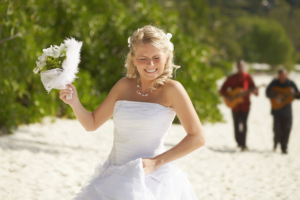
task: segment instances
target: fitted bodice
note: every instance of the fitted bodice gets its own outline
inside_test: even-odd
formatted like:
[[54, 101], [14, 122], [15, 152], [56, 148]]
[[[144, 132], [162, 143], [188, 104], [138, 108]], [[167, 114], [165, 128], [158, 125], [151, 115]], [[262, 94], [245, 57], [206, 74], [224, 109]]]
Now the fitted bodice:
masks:
[[114, 141], [112, 150], [109, 157], [110, 163], [114, 165], [122, 165], [129, 161], [139, 158], [150, 158], [162, 153], [165, 151], [164, 144], [165, 139], [173, 121], [175, 116], [175, 112], [172, 108], [163, 106], [159, 104], [155, 103], [128, 101], [123, 100], [121, 101], [117, 101], [115, 105], [113, 114], [114, 128]]

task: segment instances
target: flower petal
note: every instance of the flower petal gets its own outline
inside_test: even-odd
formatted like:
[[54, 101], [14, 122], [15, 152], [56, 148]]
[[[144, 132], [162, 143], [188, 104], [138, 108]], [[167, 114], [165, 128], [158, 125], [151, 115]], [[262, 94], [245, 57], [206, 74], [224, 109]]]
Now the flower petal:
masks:
[[174, 46], [172, 42], [169, 42], [169, 49], [172, 51], [174, 51]]
[[169, 40], [172, 38], [172, 34], [171, 33], [167, 33], [166, 36]]
[[33, 71], [36, 75], [39, 71], [39, 68], [36, 67], [36, 69], [35, 67]]
[[131, 38], [130, 36], [128, 39], [128, 43], [130, 47], [130, 42]]

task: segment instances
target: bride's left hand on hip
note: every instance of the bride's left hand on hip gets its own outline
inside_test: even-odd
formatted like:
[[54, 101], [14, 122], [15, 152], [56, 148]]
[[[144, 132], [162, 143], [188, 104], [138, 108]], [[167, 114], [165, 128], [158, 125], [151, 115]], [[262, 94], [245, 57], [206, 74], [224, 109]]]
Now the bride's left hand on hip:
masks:
[[158, 168], [157, 163], [155, 158], [144, 158], [143, 160], [142, 158], [143, 167], [145, 175], [154, 171]]

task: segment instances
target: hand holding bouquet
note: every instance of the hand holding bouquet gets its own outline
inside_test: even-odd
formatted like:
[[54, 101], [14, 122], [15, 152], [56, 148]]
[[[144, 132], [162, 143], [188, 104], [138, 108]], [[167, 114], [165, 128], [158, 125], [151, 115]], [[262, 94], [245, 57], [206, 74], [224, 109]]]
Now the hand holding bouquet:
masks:
[[[59, 46], [55, 45], [43, 50], [43, 55], [39, 57], [37, 62], [36, 60], [37, 67], [33, 70], [35, 74], [40, 73], [42, 82], [44, 86], [48, 93], [53, 89], [66, 89], [66, 85], [72, 83], [76, 77], [75, 74], [78, 73], [78, 65], [80, 61], [80, 50], [82, 46], [82, 42], [79, 42], [72, 38], [64, 40], [64, 43]], [[67, 96], [67, 100], [72, 99], [72, 94]]]

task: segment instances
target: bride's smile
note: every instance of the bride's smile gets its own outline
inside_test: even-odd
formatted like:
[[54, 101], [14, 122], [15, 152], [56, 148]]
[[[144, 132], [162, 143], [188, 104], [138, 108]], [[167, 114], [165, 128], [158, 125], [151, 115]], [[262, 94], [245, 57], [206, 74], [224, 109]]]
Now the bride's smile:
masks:
[[146, 72], [148, 73], [152, 73], [157, 71], [157, 68], [150, 70], [149, 69], [145, 69]]
[[152, 80], [156, 79], [158, 77], [163, 73], [164, 69], [167, 59], [167, 57], [164, 51], [160, 49], [158, 49], [154, 46], [150, 44], [141, 44], [136, 46], [136, 53], [132, 58], [133, 61], [141, 77], [141, 79]]

